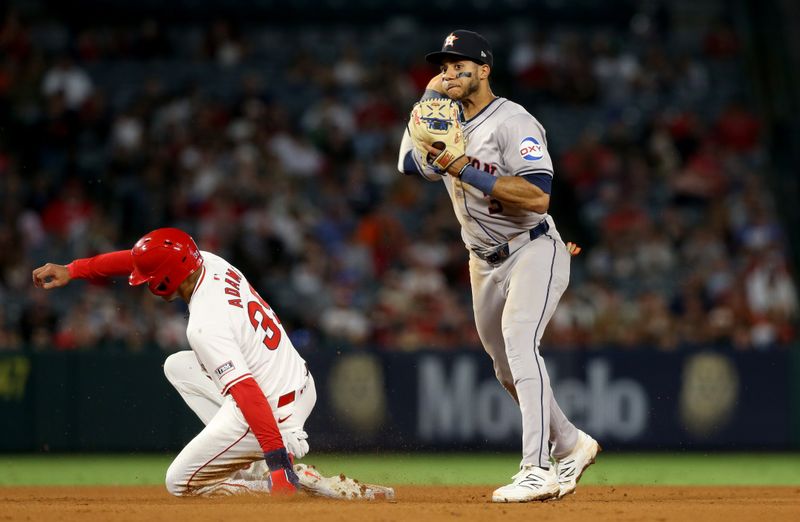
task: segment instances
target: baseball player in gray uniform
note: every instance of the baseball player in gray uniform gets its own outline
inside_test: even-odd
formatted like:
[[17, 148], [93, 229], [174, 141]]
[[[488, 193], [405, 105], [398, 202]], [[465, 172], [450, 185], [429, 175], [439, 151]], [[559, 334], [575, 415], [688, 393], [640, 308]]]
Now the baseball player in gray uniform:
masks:
[[601, 448], [595, 440], [577, 428], [565, 417], [555, 400], [539, 346], [544, 330], [569, 282], [571, 256], [548, 213], [553, 169], [543, 126], [519, 104], [493, 94], [488, 81], [494, 59], [488, 42], [476, 32], [459, 30], [446, 36], [441, 51], [426, 55], [427, 61], [440, 65], [441, 73], [432, 79], [421, 101], [445, 97], [459, 102], [466, 154], [442, 171], [429, 163], [439, 150], [425, 145], [430, 154], [423, 154], [408, 129], [405, 133], [399, 151], [398, 169], [404, 174], [418, 174], [431, 181], [443, 181], [448, 191], [468, 250], [475, 323], [483, 346], [492, 359], [497, 379], [518, 403], [521, 411], [523, 453], [520, 468], [510, 484], [493, 491], [494, 502], [520, 502], [558, 498], [573, 492], [582, 473], [592, 463]]

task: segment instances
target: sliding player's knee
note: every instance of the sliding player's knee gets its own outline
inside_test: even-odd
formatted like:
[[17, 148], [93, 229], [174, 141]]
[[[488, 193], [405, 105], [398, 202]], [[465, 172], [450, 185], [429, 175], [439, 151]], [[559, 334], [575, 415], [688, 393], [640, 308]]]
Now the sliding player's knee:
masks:
[[185, 480], [185, 471], [173, 463], [168, 469], [165, 478], [165, 485], [167, 490], [171, 495], [178, 496], [185, 496], [187, 491]]
[[191, 364], [198, 364], [192, 352], [185, 351], [174, 353], [167, 358], [164, 363], [164, 372], [167, 379], [173, 386], [177, 386], [180, 381], [186, 380], [186, 376], [191, 368]]

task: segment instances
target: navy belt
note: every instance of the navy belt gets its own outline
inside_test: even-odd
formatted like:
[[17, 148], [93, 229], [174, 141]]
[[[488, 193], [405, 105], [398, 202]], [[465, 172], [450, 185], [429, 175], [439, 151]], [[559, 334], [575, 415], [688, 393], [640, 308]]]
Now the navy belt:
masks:
[[526, 232], [519, 234], [506, 243], [490, 248], [473, 248], [473, 252], [480, 258], [492, 265], [497, 265], [501, 263], [517, 250], [529, 242], [534, 240], [548, 232], [550, 227], [547, 221], [543, 219], [538, 225]]

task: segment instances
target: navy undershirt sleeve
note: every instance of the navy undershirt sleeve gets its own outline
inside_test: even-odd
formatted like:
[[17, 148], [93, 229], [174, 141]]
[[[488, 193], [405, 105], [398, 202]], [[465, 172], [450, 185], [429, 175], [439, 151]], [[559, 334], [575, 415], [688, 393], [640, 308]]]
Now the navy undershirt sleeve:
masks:
[[418, 168], [416, 163], [413, 158], [413, 151], [409, 150], [406, 154], [403, 159], [403, 168], [404, 174], [409, 175], [417, 174], [421, 175], [422, 174]]
[[435, 99], [442, 98], [446, 97], [444, 95], [432, 89], [426, 89], [423, 95], [420, 100], [421, 101], [425, 101], [431, 99]]
[[536, 174], [531, 174], [520, 176], [524, 179], [534, 185], [540, 188], [544, 193], [551, 194], [552, 176], [546, 173], [538, 173]]

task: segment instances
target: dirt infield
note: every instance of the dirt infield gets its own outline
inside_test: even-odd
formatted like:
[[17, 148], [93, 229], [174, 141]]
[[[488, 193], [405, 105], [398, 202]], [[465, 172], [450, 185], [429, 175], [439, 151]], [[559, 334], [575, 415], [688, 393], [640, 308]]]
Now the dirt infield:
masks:
[[333, 522], [388, 521], [429, 522], [437, 520], [465, 520], [496, 521], [525, 520], [569, 522], [574, 521], [686, 521], [695, 522], [752, 520], [762, 522], [800, 519], [800, 487], [701, 487], [579, 486], [578, 493], [562, 500], [540, 503], [502, 505], [489, 503], [490, 487], [434, 487], [406, 486], [397, 488], [397, 501], [379, 503], [336, 501], [304, 497], [281, 499], [267, 497], [245, 496], [210, 499], [181, 499], [170, 497], [161, 487], [16, 487], [0, 488], [0, 521], [134, 521], [198, 522], [208, 520], [300, 520]]

